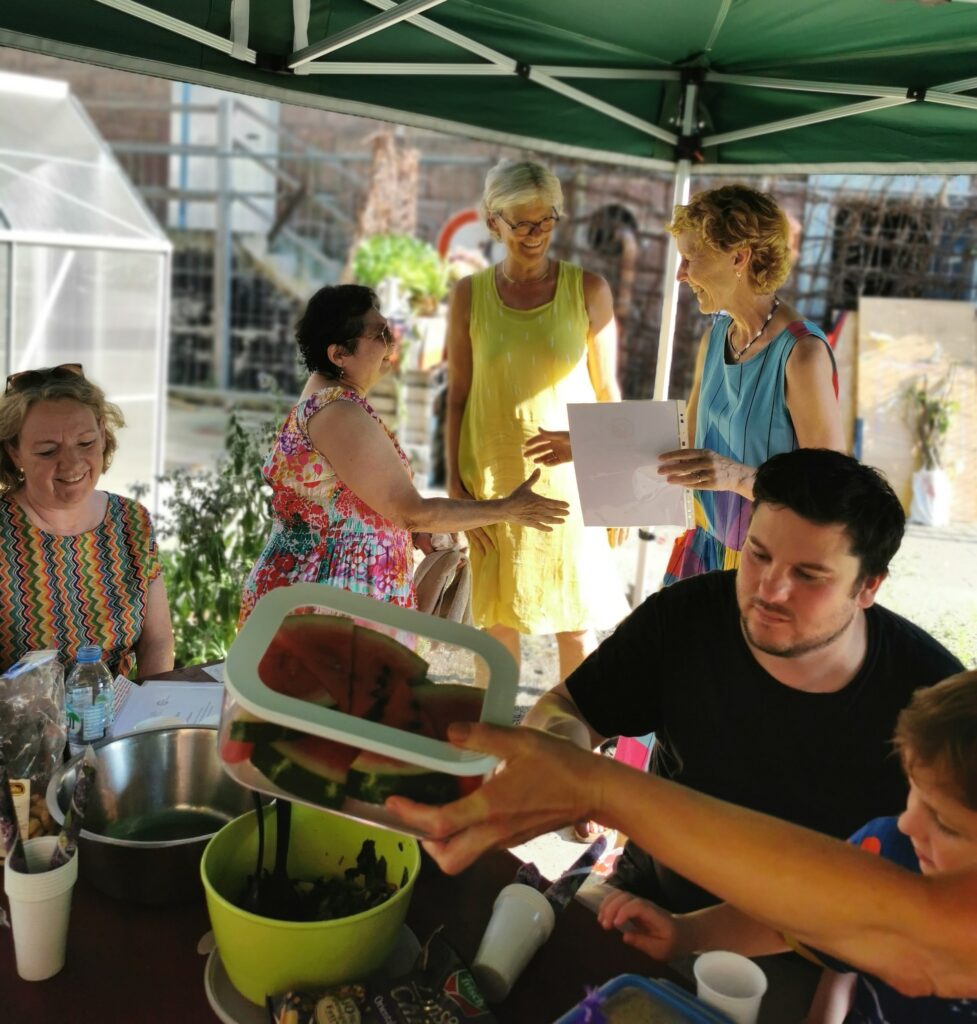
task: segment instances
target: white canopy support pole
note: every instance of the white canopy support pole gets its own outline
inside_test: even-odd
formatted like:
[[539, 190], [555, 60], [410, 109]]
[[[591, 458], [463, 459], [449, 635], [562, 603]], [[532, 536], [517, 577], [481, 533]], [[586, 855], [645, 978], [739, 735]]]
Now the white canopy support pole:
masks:
[[[936, 89], [936, 91], [951, 93], [966, 91], [977, 88], [977, 77], [974, 77], [940, 85]], [[977, 4], [977, 0], [973, 1]]]
[[[131, 0], [95, 0], [97, 2], [184, 37], [229, 55], [233, 55], [234, 47], [231, 40], [197, 27]], [[245, 46], [241, 59], [247, 63], [256, 64], [256, 52]]]
[[[662, 311], [653, 396], [655, 400], [666, 400], [668, 395], [679, 291], [679, 284], [676, 278], [679, 258], [675, 237], [668, 233], [665, 264], [663, 270], [663, 288]], [[687, 204], [690, 196], [691, 160], [685, 159], [677, 162], [673, 184], [673, 195], [672, 206]]]
[[[560, 94], [571, 100], [630, 126], [669, 145], [674, 145], [677, 141], [676, 135], [617, 107], [582, 92], [544, 73], [537, 68], [526, 68], [526, 77], [537, 84]], [[520, 65], [512, 58], [420, 15], [407, 17], [409, 23], [484, 59], [492, 63], [506, 68], [512, 73], [520, 73]], [[366, 0], [366, 2], [385, 11], [406, 6], [406, 2], [397, 5], [393, 0]]]
[[230, 35], [232, 46], [231, 55], [239, 60], [245, 61], [247, 56], [249, 36], [250, 0], [232, 0], [230, 11]]
[[[313, 74], [429, 75], [434, 76], [490, 76], [513, 75], [514, 63], [510, 61], [505, 65], [494, 63], [353, 62], [330, 61], [303, 65], [303, 69]], [[532, 67], [533, 72], [552, 79], [574, 78], [587, 79], [638, 81], [680, 81], [680, 72], [643, 70], [596, 69], [541, 65]]]
[[[293, 52], [300, 51], [309, 45], [308, 26], [311, 10], [311, 0], [292, 0], [293, 26]], [[295, 74], [299, 75], [308, 74], [311, 67], [307, 64], [293, 69]]]
[[872, 112], [915, 102], [903, 93], [898, 97], [873, 99], [864, 102], [837, 107], [815, 113], [754, 126], [749, 128], [703, 137], [702, 144], [704, 148], [780, 132]]
[[898, 86], [881, 86], [861, 84], [766, 77], [721, 73], [710, 73], [709, 78], [710, 83], [782, 91], [795, 91], [882, 98], [892, 98], [905, 97], [906, 88]]
[[[663, 271], [663, 301], [653, 398], [657, 400], [667, 400], [677, 311], [679, 283], [676, 278], [679, 259], [675, 238], [668, 233], [665, 264]], [[644, 531], [639, 531], [639, 545], [631, 596], [632, 609], [644, 600], [645, 579], [647, 566], [647, 545], [652, 540], [641, 535]], [[673, 188], [673, 206], [688, 204], [691, 181], [691, 161], [687, 158], [676, 161]], [[682, 131], [685, 138], [691, 136], [697, 124], [697, 104], [698, 86], [694, 81], [686, 84], [682, 115]]]
[[977, 97], [943, 93], [939, 90], [927, 91], [924, 102], [957, 107], [967, 109], [977, 109]]
[[288, 66], [293, 69], [334, 51], [388, 28], [415, 15], [445, 2], [445, 0], [403, 0], [379, 14], [367, 19], [351, 27], [295, 52], [287, 60]]
[[296, 73], [305, 72], [312, 75], [372, 75], [403, 76], [411, 75], [422, 76], [478, 77], [495, 76], [511, 76], [514, 70], [496, 64], [484, 63], [457, 64], [451, 63], [353, 62], [330, 61], [305, 64], [295, 69]]
[[669, 145], [675, 145], [678, 139], [675, 133], [660, 128], [656, 125], [585, 93], [580, 90], [561, 81], [541, 73], [538, 68], [531, 68], [528, 75], [529, 80], [582, 105], [636, 129]]
[[659, 70], [644, 68], [611, 68], [581, 67], [562, 65], [534, 65], [536, 70], [552, 78], [568, 78], [640, 81], [681, 81], [681, 72], [669, 69]]

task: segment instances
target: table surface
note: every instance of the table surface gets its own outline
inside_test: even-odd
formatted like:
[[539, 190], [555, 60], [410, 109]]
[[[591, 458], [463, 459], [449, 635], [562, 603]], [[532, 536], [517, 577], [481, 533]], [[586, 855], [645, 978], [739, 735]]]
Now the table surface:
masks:
[[[64, 1021], [73, 1024], [211, 1024], [217, 1019], [208, 1004], [203, 985], [205, 958], [196, 952], [198, 940], [210, 928], [202, 892], [191, 902], [176, 906], [148, 907], [111, 900], [80, 879], [74, 891], [65, 969], [45, 982], [27, 983], [16, 976], [11, 932], [0, 929], [0, 1018], [5, 1021]], [[548, 1024], [583, 998], [586, 985], [598, 985], [623, 972], [678, 977], [624, 944], [617, 933], [605, 933], [590, 910], [573, 901], [557, 920], [553, 934], [531, 962], [505, 1002], [494, 1008], [501, 1024]], [[446, 877], [426, 855], [413, 895], [407, 921], [422, 942], [440, 924], [447, 939], [467, 962], [472, 960], [499, 890], [513, 880], [519, 861], [507, 852], [488, 854], [459, 876]], [[199, 680], [205, 676], [197, 670], [178, 670], [169, 677]]]

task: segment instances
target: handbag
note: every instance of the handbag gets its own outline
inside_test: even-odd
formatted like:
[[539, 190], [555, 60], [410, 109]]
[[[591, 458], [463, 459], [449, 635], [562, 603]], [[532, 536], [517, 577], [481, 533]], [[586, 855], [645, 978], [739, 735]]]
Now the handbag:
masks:
[[452, 621], [470, 625], [472, 621], [471, 602], [471, 569], [466, 553], [457, 547], [433, 551], [425, 556], [415, 570], [414, 579], [418, 611]]

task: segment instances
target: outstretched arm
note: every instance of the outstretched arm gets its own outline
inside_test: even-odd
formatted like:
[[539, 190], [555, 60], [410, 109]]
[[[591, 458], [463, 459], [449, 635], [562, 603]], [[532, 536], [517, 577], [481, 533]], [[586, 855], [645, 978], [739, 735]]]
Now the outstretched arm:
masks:
[[[977, 996], [977, 871], [921, 877], [834, 839], [695, 792], [657, 776], [639, 772], [532, 729], [468, 725], [452, 727], [451, 740], [461, 746], [494, 754], [504, 762], [503, 769], [467, 798], [439, 808], [392, 797], [386, 805], [409, 824], [434, 837], [424, 845], [447, 872], [459, 872], [486, 849], [510, 846], [572, 821], [594, 818], [622, 830], [653, 856], [763, 923], [880, 977], [906, 995]], [[717, 850], [716, 836], [722, 836], [722, 850]]]
[[465, 499], [423, 497], [415, 488], [393, 445], [381, 425], [360, 406], [350, 402], [340, 401], [327, 405], [312, 416], [308, 424], [309, 436], [317, 451], [324, 455], [339, 478], [357, 497], [390, 522], [409, 531], [447, 532], [472, 529], [505, 520], [547, 532], [560, 525], [567, 514], [569, 505], [561, 500], [547, 498], [532, 491], [541, 471], [536, 471], [508, 496], [484, 501]]

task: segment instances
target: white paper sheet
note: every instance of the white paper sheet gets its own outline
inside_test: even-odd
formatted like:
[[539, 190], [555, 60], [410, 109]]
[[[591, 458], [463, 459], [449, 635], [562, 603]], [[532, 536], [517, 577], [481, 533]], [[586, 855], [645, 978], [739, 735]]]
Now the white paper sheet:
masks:
[[213, 679], [223, 684], [224, 678], [224, 663], [220, 662], [213, 665], [206, 666], [202, 666], [202, 670]]
[[219, 721], [223, 695], [223, 686], [219, 683], [209, 683], [150, 680], [140, 686], [133, 686], [128, 698], [118, 713], [112, 731], [114, 735], [120, 735], [131, 730], [144, 721], [155, 718], [175, 718], [188, 725], [216, 725]]
[[658, 474], [657, 455], [688, 446], [685, 424], [685, 403], [681, 401], [634, 400], [617, 403], [569, 404], [568, 410], [573, 459], [584, 521], [587, 526], [621, 527], [677, 525], [691, 527], [691, 494], [685, 488], [668, 484]]

